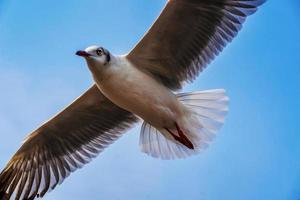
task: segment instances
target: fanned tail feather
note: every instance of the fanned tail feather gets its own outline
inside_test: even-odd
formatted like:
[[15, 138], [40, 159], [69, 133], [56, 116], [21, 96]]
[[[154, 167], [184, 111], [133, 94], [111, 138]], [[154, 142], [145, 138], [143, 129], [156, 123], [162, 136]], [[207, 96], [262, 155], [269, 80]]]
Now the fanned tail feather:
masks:
[[194, 149], [189, 148], [176, 140], [172, 136], [166, 129], [158, 130], [146, 122], [143, 123], [140, 136], [140, 145], [142, 152], [143, 152], [153, 157], [164, 159], [171, 159], [184, 158], [199, 153], [201, 150], [206, 149], [222, 126], [226, 115], [228, 111], [228, 103], [229, 99], [225, 94], [225, 90], [221, 89], [217, 89], [215, 90], [197, 91], [197, 92], [177, 94], [177, 98], [185, 105], [188, 111], [182, 118], [178, 119], [177, 123], [187, 138], [192, 142]]

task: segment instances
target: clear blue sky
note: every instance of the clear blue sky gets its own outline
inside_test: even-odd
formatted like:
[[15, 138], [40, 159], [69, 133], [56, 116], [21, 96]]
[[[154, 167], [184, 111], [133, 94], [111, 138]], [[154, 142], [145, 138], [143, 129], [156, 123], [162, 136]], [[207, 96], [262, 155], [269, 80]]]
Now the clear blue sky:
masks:
[[[113, 200], [163, 200], [167, 199], [178, 200], [295, 200], [300, 198], [300, 137], [299, 133], [300, 93], [300, 43], [298, 38], [300, 34], [300, 0], [269, 0], [257, 13], [248, 19], [239, 35], [223, 52], [199, 77], [194, 83], [186, 87], [185, 91], [219, 88], [226, 88], [231, 99], [229, 113], [225, 125], [212, 145], [203, 154], [183, 160], [169, 161], [156, 160], [141, 153], [138, 146], [139, 127], [132, 130], [109, 148], [91, 163], [73, 174], [62, 185], [46, 196], [45, 200], [80, 200], [85, 199], [94, 200], [98, 199]], [[0, 0], [0, 137], [0, 166], [1, 170], [20, 145], [25, 136], [68, 104], [92, 84], [92, 80], [84, 61], [74, 55], [75, 51], [93, 44], [101, 44], [115, 54], [122, 54], [129, 51], [149, 27], [165, 4], [165, 0], [90, 0], [86, 1], [70, 0], [61, 1], [45, 0], [28, 0], [24, 1], [10, 0]]]

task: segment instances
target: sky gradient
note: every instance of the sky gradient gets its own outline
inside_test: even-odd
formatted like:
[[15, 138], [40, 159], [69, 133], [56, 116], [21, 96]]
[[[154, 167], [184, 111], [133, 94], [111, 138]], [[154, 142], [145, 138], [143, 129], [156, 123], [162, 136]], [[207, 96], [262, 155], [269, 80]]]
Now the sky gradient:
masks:
[[[224, 126], [213, 144], [203, 153], [183, 160], [167, 161], [158, 160], [141, 153], [138, 146], [139, 132], [140, 127], [131, 130], [102, 153], [92, 162], [74, 173], [60, 186], [46, 196], [45, 200], [80, 200], [85, 199], [96, 200], [100, 199], [119, 200], [163, 200], [167, 199], [210, 200], [295, 200], [300, 198], [300, 138], [299, 131], [300, 93], [299, 84], [300, 64], [300, 43], [298, 37], [300, 33], [300, 0], [269, 0], [256, 14], [248, 18], [242, 30], [232, 43], [204, 71], [193, 84], [187, 85], [183, 91], [190, 91], [219, 88], [225, 88], [230, 98], [230, 110]], [[21, 1], [13, 0], [0, 0], [0, 137], [0, 168], [2, 169], [20, 145], [25, 136], [66, 106], [92, 84], [92, 79], [83, 59], [75, 56], [75, 51], [94, 44], [102, 45], [115, 54], [125, 54], [136, 44], [155, 19], [165, 4], [164, 0], [124, 0], [96, 0], [80, 1], [76, 0], [54, 1], [46, 0], [42, 1], [34, 0]]]

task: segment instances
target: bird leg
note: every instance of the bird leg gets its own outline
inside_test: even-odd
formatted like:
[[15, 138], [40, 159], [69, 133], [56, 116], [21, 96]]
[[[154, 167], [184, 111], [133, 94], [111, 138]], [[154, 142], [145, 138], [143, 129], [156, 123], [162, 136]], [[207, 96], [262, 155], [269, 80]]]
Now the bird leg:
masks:
[[184, 145], [190, 149], [194, 149], [194, 145], [192, 143], [186, 136], [180, 128], [176, 122], [175, 125], [179, 136], [175, 135], [170, 129], [166, 128], [165, 129], [172, 135], [174, 139]]

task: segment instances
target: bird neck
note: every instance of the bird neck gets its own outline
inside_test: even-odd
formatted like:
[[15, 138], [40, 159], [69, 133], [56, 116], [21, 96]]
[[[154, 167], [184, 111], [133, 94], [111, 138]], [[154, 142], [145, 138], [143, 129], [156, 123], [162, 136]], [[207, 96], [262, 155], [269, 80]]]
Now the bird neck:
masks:
[[94, 59], [88, 60], [87, 61], [88, 66], [93, 76], [94, 80], [101, 81], [109, 77], [110, 75], [115, 69], [118, 65], [117, 64], [118, 60], [115, 56], [111, 55], [110, 60], [111, 61], [105, 64], [102, 64], [102, 63]]

